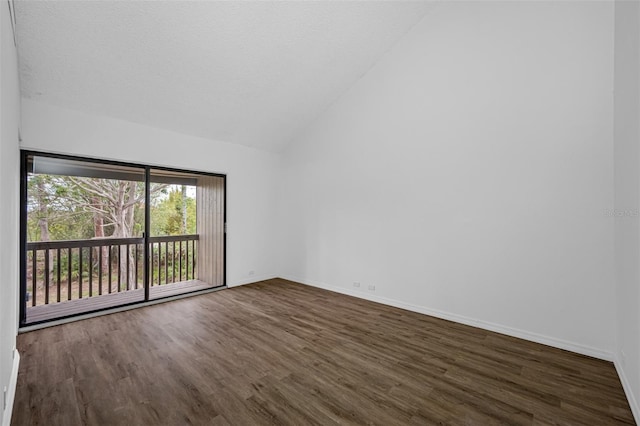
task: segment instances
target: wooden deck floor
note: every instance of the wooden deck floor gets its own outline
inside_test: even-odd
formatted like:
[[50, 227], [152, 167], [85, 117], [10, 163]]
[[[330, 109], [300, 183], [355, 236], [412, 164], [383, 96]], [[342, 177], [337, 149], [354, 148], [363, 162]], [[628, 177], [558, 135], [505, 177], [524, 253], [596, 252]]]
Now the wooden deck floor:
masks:
[[619, 380], [611, 363], [475, 328], [281, 280], [268, 281], [22, 334], [17, 337], [21, 359], [12, 425], [287, 425], [410, 425], [450, 424], [455, 425], [602, 425], [635, 424]]
[[[63, 317], [80, 314], [92, 311], [110, 308], [131, 303], [139, 302], [144, 300], [144, 288], [143, 288], [80, 299], [30, 307], [27, 308], [26, 317], [26, 324], [31, 324]], [[150, 299], [152, 300], [198, 290], [212, 288], [212, 286], [204, 282], [197, 280], [185, 281], [150, 287]]]

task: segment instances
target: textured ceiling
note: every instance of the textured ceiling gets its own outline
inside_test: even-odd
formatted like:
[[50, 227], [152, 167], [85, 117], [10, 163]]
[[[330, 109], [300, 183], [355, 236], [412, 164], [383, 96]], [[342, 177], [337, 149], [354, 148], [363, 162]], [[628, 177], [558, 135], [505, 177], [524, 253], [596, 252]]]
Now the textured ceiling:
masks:
[[27, 98], [216, 140], [222, 140], [277, 152], [343, 93], [428, 11], [431, 3], [395, 1], [266, 1], [244, 2], [222, 1], [85, 1], [16, 1], [17, 35], [22, 93]]

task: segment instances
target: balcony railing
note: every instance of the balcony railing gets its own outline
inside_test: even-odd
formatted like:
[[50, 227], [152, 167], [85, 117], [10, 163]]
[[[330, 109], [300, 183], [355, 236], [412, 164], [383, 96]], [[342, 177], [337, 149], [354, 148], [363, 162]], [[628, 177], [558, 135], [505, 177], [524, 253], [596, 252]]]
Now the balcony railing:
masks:
[[[144, 238], [105, 238], [99, 239], [27, 243], [27, 306], [36, 306], [98, 296], [144, 288]], [[156, 286], [197, 279], [197, 249], [198, 235], [149, 237], [149, 281], [151, 286]]]
[[153, 237], [149, 237], [151, 259], [150, 266], [150, 285], [153, 286], [197, 279], [196, 266], [198, 234], [188, 235]]

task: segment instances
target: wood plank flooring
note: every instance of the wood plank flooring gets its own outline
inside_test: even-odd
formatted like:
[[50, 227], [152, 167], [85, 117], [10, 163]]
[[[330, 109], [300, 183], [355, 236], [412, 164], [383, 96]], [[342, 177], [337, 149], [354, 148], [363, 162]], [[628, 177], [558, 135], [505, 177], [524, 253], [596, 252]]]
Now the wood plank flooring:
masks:
[[21, 360], [12, 425], [336, 425], [340, 424], [413, 425], [449, 424], [456, 425], [594, 425], [635, 424], [614, 367], [611, 363], [443, 320], [281, 280], [272, 280], [22, 334], [18, 338]]

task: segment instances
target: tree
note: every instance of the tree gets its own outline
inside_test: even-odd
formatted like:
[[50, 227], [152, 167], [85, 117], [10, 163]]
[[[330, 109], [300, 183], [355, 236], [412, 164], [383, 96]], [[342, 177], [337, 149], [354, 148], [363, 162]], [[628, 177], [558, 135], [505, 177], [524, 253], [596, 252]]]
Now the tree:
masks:
[[151, 231], [153, 236], [192, 234], [196, 234], [196, 200], [188, 196], [188, 192], [182, 188], [177, 186], [170, 186], [167, 196], [157, 200], [152, 207], [151, 216]]
[[[104, 216], [97, 211], [102, 209], [102, 203], [99, 197], [93, 195], [91, 198], [92, 202], [92, 206], [96, 208], [93, 210], [93, 214], [94, 234], [95, 238], [105, 238], [104, 227]], [[100, 253], [99, 257], [101, 264], [102, 271], [106, 271], [108, 268], [108, 249], [105, 245], [95, 249]]]
[[[28, 178], [27, 229], [29, 241], [79, 240], [97, 238], [130, 238], [141, 235], [145, 225], [145, 187], [141, 182], [84, 177], [31, 174]], [[150, 188], [151, 198], [151, 235], [169, 235], [192, 234], [196, 232], [196, 199], [190, 196], [189, 186], [152, 183]], [[135, 279], [135, 261], [133, 249], [126, 257], [127, 245], [122, 245], [112, 257], [117, 264], [116, 268], [121, 282], [132, 283]], [[101, 261], [101, 268], [104, 274], [109, 269], [109, 247], [93, 248], [93, 272], [97, 271]], [[79, 252], [62, 251], [62, 256], [69, 256], [73, 264], [77, 264]], [[54, 268], [54, 258], [50, 258], [49, 267], [51, 273]], [[39, 263], [43, 259], [41, 250], [39, 254]]]
[[[92, 237], [91, 214], [77, 208], [73, 203], [68, 203], [66, 195], [69, 191], [69, 183], [61, 184], [56, 177], [44, 174], [30, 174], [27, 179], [27, 241], [55, 241], [73, 239], [83, 239]], [[32, 277], [42, 271], [51, 278], [54, 274], [58, 264], [55, 250], [49, 250], [48, 260], [45, 255], [45, 250], [31, 252], [36, 258], [35, 269], [32, 262], [27, 262], [27, 273]], [[73, 258], [75, 263], [76, 255], [64, 250], [59, 253], [64, 259], [60, 263], [64, 265], [68, 259]], [[72, 278], [63, 274], [60, 278], [65, 278], [70, 282]], [[44, 277], [42, 281], [37, 279], [38, 285], [42, 289]], [[55, 285], [55, 280], [49, 279], [50, 286]], [[48, 261], [48, 270], [44, 271], [45, 265]], [[62, 272], [66, 272], [66, 268], [62, 268]]]
[[181, 209], [182, 222], [181, 233], [185, 234], [187, 230], [187, 188], [184, 184], [181, 187], [181, 194], [182, 198]]
[[[145, 202], [145, 188], [137, 182], [120, 180], [67, 177], [77, 190], [73, 192], [73, 201], [102, 218], [102, 227], [108, 226], [112, 228], [112, 238], [130, 238], [134, 236], [135, 207]], [[135, 262], [133, 252], [129, 252], [128, 258], [124, 255], [128, 246], [124, 245], [119, 247], [118, 253], [120, 278], [122, 282], [131, 283], [135, 278], [135, 272], [134, 268]], [[151, 197], [157, 196], [168, 185], [158, 184], [151, 184]], [[99, 200], [99, 203], [92, 203], [90, 199]], [[129, 264], [129, 276], [125, 275]]]
[[[35, 186], [35, 198], [37, 205], [37, 210], [38, 214], [37, 218], [38, 222], [38, 226], [40, 233], [40, 240], [46, 242], [50, 241], [48, 204], [48, 197], [45, 188], [45, 176], [36, 176], [33, 182]], [[52, 274], [54, 270], [54, 261], [53, 252], [48, 252], [48, 273]]]
[[[93, 222], [94, 238], [102, 238], [109, 236], [116, 238], [130, 238], [134, 236], [135, 214], [136, 207], [144, 203], [145, 199], [144, 185], [139, 185], [138, 182], [121, 180], [66, 176], [56, 176], [54, 180], [56, 187], [62, 188], [67, 202], [73, 204], [78, 208], [92, 214]], [[120, 280], [125, 283], [132, 283], [136, 277], [134, 267], [135, 261], [133, 253], [130, 251], [128, 258], [125, 254], [127, 246], [123, 244], [118, 251]], [[156, 196], [168, 185], [158, 184], [152, 184], [151, 192], [152, 196]], [[102, 259], [108, 258], [108, 250], [105, 246], [103, 253]], [[125, 275], [129, 264], [129, 276]]]

